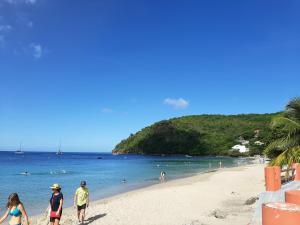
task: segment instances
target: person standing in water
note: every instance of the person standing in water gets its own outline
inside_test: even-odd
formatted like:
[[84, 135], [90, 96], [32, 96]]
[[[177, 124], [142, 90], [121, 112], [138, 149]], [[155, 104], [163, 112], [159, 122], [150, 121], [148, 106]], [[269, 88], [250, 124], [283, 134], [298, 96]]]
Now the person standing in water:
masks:
[[86, 186], [86, 181], [81, 181], [80, 186], [76, 191], [74, 198], [74, 207], [77, 208], [77, 215], [79, 224], [84, 222], [85, 218], [85, 211], [86, 209], [89, 205], [89, 191], [87, 187]]
[[[8, 201], [6, 206], [7, 208], [7, 210], [3, 217], [0, 220], [0, 225], [10, 214], [11, 218], [9, 222], [10, 225], [19, 225], [23, 224], [25, 225], [29, 225], [28, 217], [25, 209], [22, 203], [19, 199], [19, 197], [17, 193], [13, 193], [8, 197]], [[24, 221], [22, 224], [22, 215], [24, 217]]]
[[63, 200], [63, 195], [61, 192], [61, 186], [58, 184], [54, 184], [50, 187], [52, 191], [52, 195], [50, 199], [50, 203], [48, 209], [46, 210], [50, 209], [50, 225], [59, 225], [62, 214]]
[[165, 182], [166, 180], [166, 172], [165, 171], [161, 171], [160, 176], [159, 180], [160, 178], [160, 182]]

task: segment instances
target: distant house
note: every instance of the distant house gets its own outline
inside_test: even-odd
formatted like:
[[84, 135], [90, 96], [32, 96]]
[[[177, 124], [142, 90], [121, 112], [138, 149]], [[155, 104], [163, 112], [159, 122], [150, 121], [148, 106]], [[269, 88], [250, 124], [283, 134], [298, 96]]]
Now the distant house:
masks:
[[249, 152], [249, 148], [248, 148], [244, 145], [239, 145], [239, 144], [234, 146], [233, 145], [232, 150], [237, 150], [241, 153]]
[[249, 144], [249, 141], [244, 139], [243, 137], [239, 137], [239, 140], [238, 140], [242, 145], [246, 145]]
[[256, 141], [253, 143], [260, 146], [265, 144], [264, 143], [260, 141]]
[[242, 145], [246, 145], [250, 143], [249, 142], [248, 140], [242, 140], [241, 143]]

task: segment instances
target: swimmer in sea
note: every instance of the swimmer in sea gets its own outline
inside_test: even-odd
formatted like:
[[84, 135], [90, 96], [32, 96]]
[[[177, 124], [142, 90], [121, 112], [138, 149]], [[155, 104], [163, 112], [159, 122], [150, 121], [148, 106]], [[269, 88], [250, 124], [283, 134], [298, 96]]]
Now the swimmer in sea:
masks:
[[24, 176], [32, 175], [27, 171], [24, 172], [20, 174], [22, 175], [26, 175]]

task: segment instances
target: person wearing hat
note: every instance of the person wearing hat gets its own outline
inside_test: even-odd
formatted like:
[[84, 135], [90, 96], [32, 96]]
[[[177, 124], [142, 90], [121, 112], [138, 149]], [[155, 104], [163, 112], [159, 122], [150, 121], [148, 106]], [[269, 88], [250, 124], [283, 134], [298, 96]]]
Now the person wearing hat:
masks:
[[50, 209], [50, 225], [59, 225], [61, 216], [62, 216], [63, 197], [63, 195], [61, 192], [61, 187], [58, 183], [54, 184], [50, 187], [52, 191], [52, 194], [50, 199], [50, 203], [48, 209]]
[[81, 181], [80, 186], [76, 191], [75, 193], [74, 200], [74, 207], [77, 208], [77, 213], [78, 221], [79, 223], [83, 223], [85, 219], [85, 211], [86, 209], [89, 205], [89, 191], [87, 187], [86, 186], [86, 181]]

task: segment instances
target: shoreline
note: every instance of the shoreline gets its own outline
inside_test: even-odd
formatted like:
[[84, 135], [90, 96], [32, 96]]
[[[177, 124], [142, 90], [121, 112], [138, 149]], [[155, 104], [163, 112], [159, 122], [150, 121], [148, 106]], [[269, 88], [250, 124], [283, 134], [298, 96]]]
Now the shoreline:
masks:
[[[2, 187], [2, 198], [0, 195], [0, 211], [5, 210], [6, 198], [12, 191], [18, 193], [24, 203], [27, 211], [30, 216], [35, 216], [44, 212], [48, 205], [51, 192], [48, 187], [54, 183], [58, 183], [63, 187], [62, 191], [65, 197], [64, 208], [72, 206], [72, 198], [80, 180], [86, 180], [91, 193], [91, 201], [100, 200], [133, 190], [138, 189], [157, 184], [159, 183], [159, 175], [161, 171], [166, 171], [168, 180], [179, 179], [187, 177], [213, 169], [218, 168], [221, 160], [224, 167], [242, 166], [252, 161], [246, 158], [235, 159], [230, 157], [226, 158], [208, 157], [195, 157], [187, 159], [182, 157], [171, 157], [125, 156], [100, 155], [103, 160], [98, 160], [95, 154], [79, 153], [75, 155], [66, 153], [64, 156], [58, 157], [52, 153], [27, 153], [21, 156], [10, 153], [1, 155], [2, 162], [9, 168], [9, 171], [1, 173], [2, 177], [8, 181]], [[30, 176], [21, 175], [23, 171], [29, 171]], [[15, 177], [17, 177], [16, 184], [9, 181]], [[33, 187], [31, 192], [27, 192], [28, 185]], [[124, 177], [128, 181], [125, 183], [121, 182]], [[11, 164], [12, 161], [19, 162]]]
[[[248, 198], [258, 196], [263, 189], [263, 164], [250, 164], [244, 166], [225, 168], [198, 173], [184, 178], [175, 179], [164, 183], [156, 184], [132, 190], [99, 200], [92, 201], [87, 211], [87, 218], [91, 218], [90, 222], [84, 224], [138, 224], [147, 224], [151, 225], [168, 224], [173, 225], [178, 224], [182, 225], [185, 220], [187, 224], [202, 224], [202, 221], [198, 223], [201, 219], [194, 218], [199, 212], [184, 219], [181, 223], [176, 223], [181, 220], [176, 219], [175, 221], [168, 217], [159, 219], [151, 217], [151, 215], [161, 216], [160, 210], [175, 211], [188, 211], [187, 214], [190, 214], [190, 210], [194, 212], [195, 207], [181, 207], [189, 202], [188, 206], [193, 205], [199, 207], [199, 211], [203, 211], [206, 216], [202, 216], [204, 221], [207, 220], [204, 225], [215, 225], [220, 224], [236, 224], [232, 222], [228, 223], [224, 223], [226, 219], [231, 217], [224, 208], [223, 201], [228, 201], [233, 200], [229, 198], [238, 198], [244, 196], [239, 204], [239, 209], [244, 201]], [[219, 182], [226, 182], [223, 175], [234, 177], [237, 176], [243, 179], [243, 172], [245, 176], [256, 178], [254, 189], [253, 191], [246, 186], [251, 186], [248, 180], [237, 181], [237, 183], [229, 183], [227, 188], [230, 196], [219, 195], [221, 193], [212, 194], [212, 190], [219, 191], [217, 186]], [[64, 209], [61, 224], [71, 225], [76, 222], [75, 209], [69, 207]], [[46, 224], [47, 220], [44, 215], [37, 215], [30, 218], [31, 224]], [[242, 213], [245, 216], [241, 219], [247, 224], [251, 219], [253, 208], [255, 206], [246, 206], [247, 209]], [[220, 219], [208, 215], [214, 210], [222, 210], [214, 213], [222, 213], [227, 215], [225, 219]], [[162, 200], [162, 199], [166, 199], [161, 204], [167, 204], [166, 209], [161, 209], [158, 203], [157, 207], [152, 207]], [[134, 215], [137, 213], [144, 217], [150, 217], [142, 222]], [[240, 186], [248, 191], [247, 193], [234, 191], [239, 188], [234, 185]], [[251, 171], [252, 170], [259, 174], [260, 177], [252, 176]], [[181, 197], [174, 195], [174, 192], [181, 192]], [[199, 202], [194, 200], [194, 195], [200, 198]], [[220, 220], [213, 223], [207, 222], [208, 220]], [[145, 208], [144, 213], [139, 212], [140, 208]], [[235, 206], [237, 199], [236, 199], [231, 203]], [[208, 198], [206, 201], [201, 201], [201, 198]], [[212, 204], [214, 207], [207, 207]], [[175, 205], [173, 205], [177, 201], [179, 202]], [[225, 184], [224, 189], [227, 189]], [[210, 209], [211, 212], [206, 211]], [[193, 221], [189, 223], [188, 220]]]
[[[203, 171], [200, 171], [196, 173], [191, 173], [187, 175], [183, 175], [180, 177], [175, 178], [168, 180], [164, 183], [160, 183], [159, 179], [157, 177], [157, 182], [156, 182], [149, 184], [144, 183], [142, 184], [137, 184], [121, 191], [117, 191], [106, 194], [100, 197], [100, 199], [98, 193], [95, 194], [97, 197], [91, 199], [89, 203], [94, 203], [99, 201], [111, 199], [125, 194], [137, 191], [144, 189], [150, 188], [157, 185], [161, 185], [176, 181], [178, 180], [190, 178], [196, 176], [213, 173], [217, 172], [223, 169], [228, 169], [233, 168], [244, 167], [242, 166], [234, 166], [232, 167], [220, 168]], [[32, 218], [40, 217], [43, 213], [38, 212], [34, 212], [30, 214]], [[67, 205], [68, 206], [64, 208], [64, 211], [73, 208], [72, 204], [71, 207], [68, 203]]]

